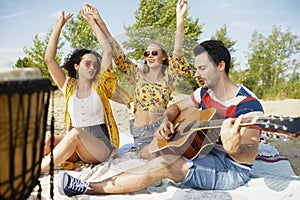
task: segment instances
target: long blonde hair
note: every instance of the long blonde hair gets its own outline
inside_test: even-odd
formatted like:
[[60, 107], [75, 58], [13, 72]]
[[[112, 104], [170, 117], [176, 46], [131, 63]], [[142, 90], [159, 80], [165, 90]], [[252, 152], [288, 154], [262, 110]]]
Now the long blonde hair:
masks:
[[[167, 51], [165, 47], [162, 43], [156, 41], [152, 41], [150, 42], [149, 42], [145, 49], [147, 49], [148, 46], [152, 44], [155, 44], [156, 45], [161, 49], [162, 53], [166, 58], [163, 62], [162, 65], [162, 73], [164, 74], [166, 73], [164, 73], [169, 64], [169, 60]], [[150, 69], [146, 61], [146, 58], [144, 62], [143, 71], [144, 73], [148, 73], [150, 70]]]

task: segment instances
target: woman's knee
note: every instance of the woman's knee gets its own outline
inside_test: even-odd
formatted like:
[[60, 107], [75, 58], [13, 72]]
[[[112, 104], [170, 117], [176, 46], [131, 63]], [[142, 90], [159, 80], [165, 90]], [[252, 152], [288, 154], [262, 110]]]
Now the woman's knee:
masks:
[[[51, 149], [52, 137], [50, 136], [46, 136], [46, 137], [44, 141], [44, 155], [45, 155], [49, 154]], [[54, 148], [59, 142], [60, 142], [63, 137], [64, 136], [54, 136], [53, 143]]]
[[84, 134], [83, 133], [83, 130], [82, 130], [78, 128], [74, 128], [72, 129], [71, 129], [65, 137], [68, 138], [68, 141], [73, 142], [78, 142], [76, 141], [80, 140], [80, 135]]

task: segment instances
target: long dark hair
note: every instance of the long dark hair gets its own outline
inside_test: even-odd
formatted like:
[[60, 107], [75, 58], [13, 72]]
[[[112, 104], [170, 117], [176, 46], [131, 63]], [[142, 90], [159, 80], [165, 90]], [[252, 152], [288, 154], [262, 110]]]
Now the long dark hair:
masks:
[[[85, 54], [89, 54], [91, 53], [95, 55], [99, 64], [99, 66], [100, 66], [101, 60], [102, 58], [99, 53], [96, 52], [91, 50], [85, 49], [77, 49], [72, 52], [73, 53], [68, 54], [66, 58], [64, 59], [64, 63], [61, 67], [67, 70], [68, 74], [68, 76], [73, 78], [77, 78], [77, 72], [74, 67], [75, 63], [76, 64], [80, 65], [78, 64], [81, 62], [82, 58]], [[101, 70], [99, 69], [101, 68], [97, 69], [97, 73], [96, 74]]]

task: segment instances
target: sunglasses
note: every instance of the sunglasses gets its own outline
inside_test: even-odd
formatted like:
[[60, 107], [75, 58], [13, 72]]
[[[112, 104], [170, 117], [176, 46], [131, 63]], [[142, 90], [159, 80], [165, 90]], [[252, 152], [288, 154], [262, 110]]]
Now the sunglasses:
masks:
[[87, 68], [90, 68], [93, 64], [93, 67], [98, 68], [99, 68], [99, 63], [95, 62], [94, 63], [91, 61], [83, 61], [83, 62]]
[[144, 57], [146, 57], [146, 58], [150, 56], [151, 53], [153, 57], [154, 56], [157, 56], [158, 55], [158, 51], [154, 50], [155, 51], [150, 51], [152, 52], [148, 51], [144, 52]]

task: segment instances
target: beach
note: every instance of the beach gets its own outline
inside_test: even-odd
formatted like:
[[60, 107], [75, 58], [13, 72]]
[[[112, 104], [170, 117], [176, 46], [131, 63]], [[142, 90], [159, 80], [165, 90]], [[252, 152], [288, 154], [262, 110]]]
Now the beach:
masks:
[[[267, 140], [272, 146], [276, 147], [280, 154], [281, 155], [287, 157], [291, 164], [295, 173], [300, 177], [300, 137], [296, 138], [289, 137], [286, 141], [285, 138], [267, 138]], [[284, 100], [264, 101], [261, 101], [262, 104], [265, 111], [265, 115], [267, 116], [271, 115], [292, 116], [296, 116], [300, 117], [300, 99], [288, 99]]]
[[[300, 137], [296, 138], [289, 137], [285, 139], [282, 135], [281, 137], [266, 137], [266, 141], [273, 146], [278, 150], [280, 155], [287, 157], [290, 162], [295, 173], [300, 177]], [[278, 116], [300, 116], [300, 99], [285, 99], [287, 100], [261, 101], [261, 102], [265, 112], [265, 116], [275, 115]], [[128, 120], [132, 118], [132, 110], [128, 109], [125, 105], [121, 104], [111, 101], [113, 111], [118, 127], [120, 134], [126, 134], [126, 137], [121, 137], [120, 141], [121, 145], [129, 141], [124, 141], [124, 138], [130, 138]], [[54, 96], [54, 110], [52, 106], [52, 102], [50, 103], [49, 112], [49, 116], [53, 116], [51, 115], [54, 114], [55, 120], [55, 134], [64, 134], [66, 129], [65, 130], [64, 115], [64, 102], [62, 94], [60, 91], [55, 91]], [[175, 94], [174, 97], [173, 102], [181, 99], [187, 96], [180, 94]]]

